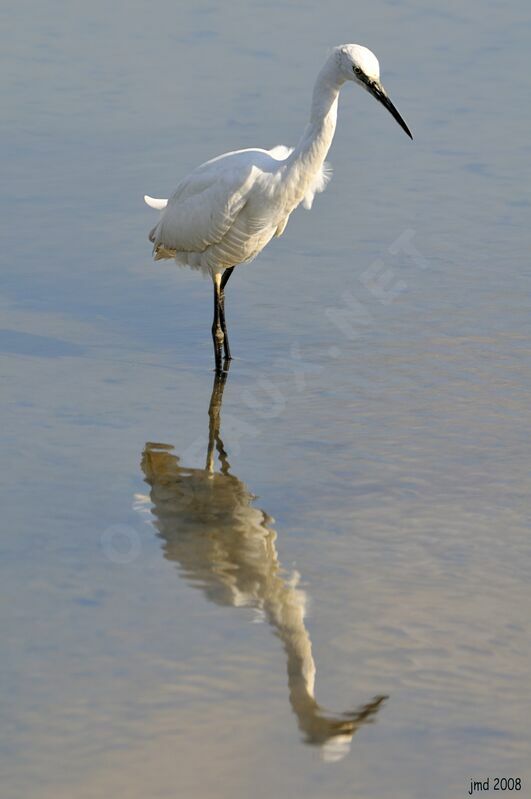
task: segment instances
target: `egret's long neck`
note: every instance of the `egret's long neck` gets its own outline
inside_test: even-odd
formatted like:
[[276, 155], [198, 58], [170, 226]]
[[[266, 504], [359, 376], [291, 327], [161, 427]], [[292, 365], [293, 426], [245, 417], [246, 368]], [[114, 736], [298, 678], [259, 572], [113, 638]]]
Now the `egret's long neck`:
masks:
[[298, 144], [288, 160], [289, 167], [295, 171], [299, 171], [309, 174], [313, 174], [322, 166], [332, 142], [336, 127], [339, 90], [344, 82], [339, 73], [335, 56], [333, 53], [323, 67], [318, 76], [315, 84], [313, 93], [310, 120]]

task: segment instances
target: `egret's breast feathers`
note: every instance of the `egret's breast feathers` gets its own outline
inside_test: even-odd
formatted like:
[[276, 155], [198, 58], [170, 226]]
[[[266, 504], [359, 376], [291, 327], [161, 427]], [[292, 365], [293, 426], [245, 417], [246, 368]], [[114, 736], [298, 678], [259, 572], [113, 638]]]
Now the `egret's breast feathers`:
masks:
[[[311, 209], [315, 195], [324, 191], [332, 176], [333, 172], [332, 167], [328, 162], [324, 161], [314, 173], [306, 176], [302, 176], [301, 182], [303, 189], [302, 203], [303, 207], [309, 210]], [[269, 153], [272, 157], [281, 160], [287, 160], [295, 148], [282, 145], [278, 145], [270, 150]], [[288, 213], [295, 209], [291, 208]], [[295, 206], [299, 204], [298, 201]], [[282, 233], [285, 225], [281, 231]]]

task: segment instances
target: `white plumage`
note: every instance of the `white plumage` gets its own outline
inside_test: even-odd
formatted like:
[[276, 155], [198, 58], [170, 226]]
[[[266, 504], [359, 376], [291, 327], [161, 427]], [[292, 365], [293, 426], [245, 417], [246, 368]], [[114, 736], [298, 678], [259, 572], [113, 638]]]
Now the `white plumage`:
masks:
[[180, 265], [192, 267], [212, 276], [215, 290], [215, 310], [213, 332], [217, 370], [221, 369], [221, 345], [225, 351], [225, 357], [230, 358], [224, 312], [223, 290], [234, 266], [248, 262], [255, 258], [273, 237], [282, 235], [293, 210], [301, 204], [310, 209], [316, 193], [323, 191], [332, 173], [325, 160], [335, 132], [339, 91], [345, 81], [353, 81], [371, 93], [389, 110], [410, 137], [409, 130], [387, 96], [379, 80], [379, 64], [373, 52], [359, 45], [348, 44], [334, 48], [318, 76], [314, 88], [310, 120], [296, 148], [279, 145], [269, 150], [251, 148], [227, 153], [204, 163], [183, 180], [168, 200], [145, 197], [146, 204], [162, 212], [158, 222], [150, 233], [155, 260], [172, 258]]
[[331, 175], [331, 168], [324, 161], [302, 181], [292, 177], [291, 186], [286, 186], [286, 175], [291, 165], [289, 159], [295, 148], [278, 145], [270, 150], [248, 149], [228, 153], [208, 161], [197, 168], [181, 182], [169, 200], [144, 197], [147, 204], [164, 212], [150, 234], [150, 240], [154, 243], [154, 259], [174, 258], [177, 263], [211, 273], [252, 260], [265, 246], [274, 235], [282, 235], [290, 214], [300, 202], [310, 210], [316, 193], [323, 191]]

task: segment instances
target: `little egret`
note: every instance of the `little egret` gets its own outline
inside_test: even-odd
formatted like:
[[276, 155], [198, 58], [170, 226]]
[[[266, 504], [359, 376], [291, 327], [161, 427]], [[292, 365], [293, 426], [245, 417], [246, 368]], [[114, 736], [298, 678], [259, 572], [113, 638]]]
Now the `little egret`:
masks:
[[335, 132], [339, 91], [346, 81], [352, 81], [373, 95], [391, 114], [411, 139], [413, 135], [381, 85], [378, 59], [368, 48], [354, 44], [345, 44], [334, 48], [317, 77], [313, 92], [310, 120], [296, 148], [279, 145], [270, 150], [251, 148], [227, 153], [206, 162], [181, 181], [170, 199], [143, 198], [148, 205], [162, 212], [159, 221], [149, 234], [155, 260], [174, 259], [177, 264], [191, 267], [211, 276], [214, 284], [214, 317], [212, 329], [216, 371], [222, 370], [222, 347], [226, 360], [231, 358], [225, 318], [224, 290], [235, 266], [253, 260], [273, 237], [282, 235], [293, 210], [301, 204], [310, 209], [316, 193], [323, 191], [330, 177], [330, 170], [325, 160]]

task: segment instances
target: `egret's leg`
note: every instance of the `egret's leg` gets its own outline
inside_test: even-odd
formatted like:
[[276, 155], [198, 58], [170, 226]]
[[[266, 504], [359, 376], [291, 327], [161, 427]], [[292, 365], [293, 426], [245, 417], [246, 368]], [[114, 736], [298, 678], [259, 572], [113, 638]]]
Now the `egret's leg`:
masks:
[[222, 348], [225, 338], [221, 324], [221, 318], [222, 314], [221, 307], [221, 275], [216, 273], [213, 277], [214, 285], [214, 316], [212, 328], [212, 334], [214, 347], [215, 361], [215, 368], [217, 373], [222, 372]]
[[224, 289], [235, 267], [233, 266], [234, 267], [227, 268], [223, 273], [221, 281], [221, 291], [223, 292]]
[[231, 267], [224, 270], [221, 280], [220, 289], [220, 323], [224, 335], [223, 346], [225, 359], [230, 360], [232, 356], [231, 357], [228, 335], [225, 317], [225, 300], [224, 289], [233, 271], [234, 267]]

